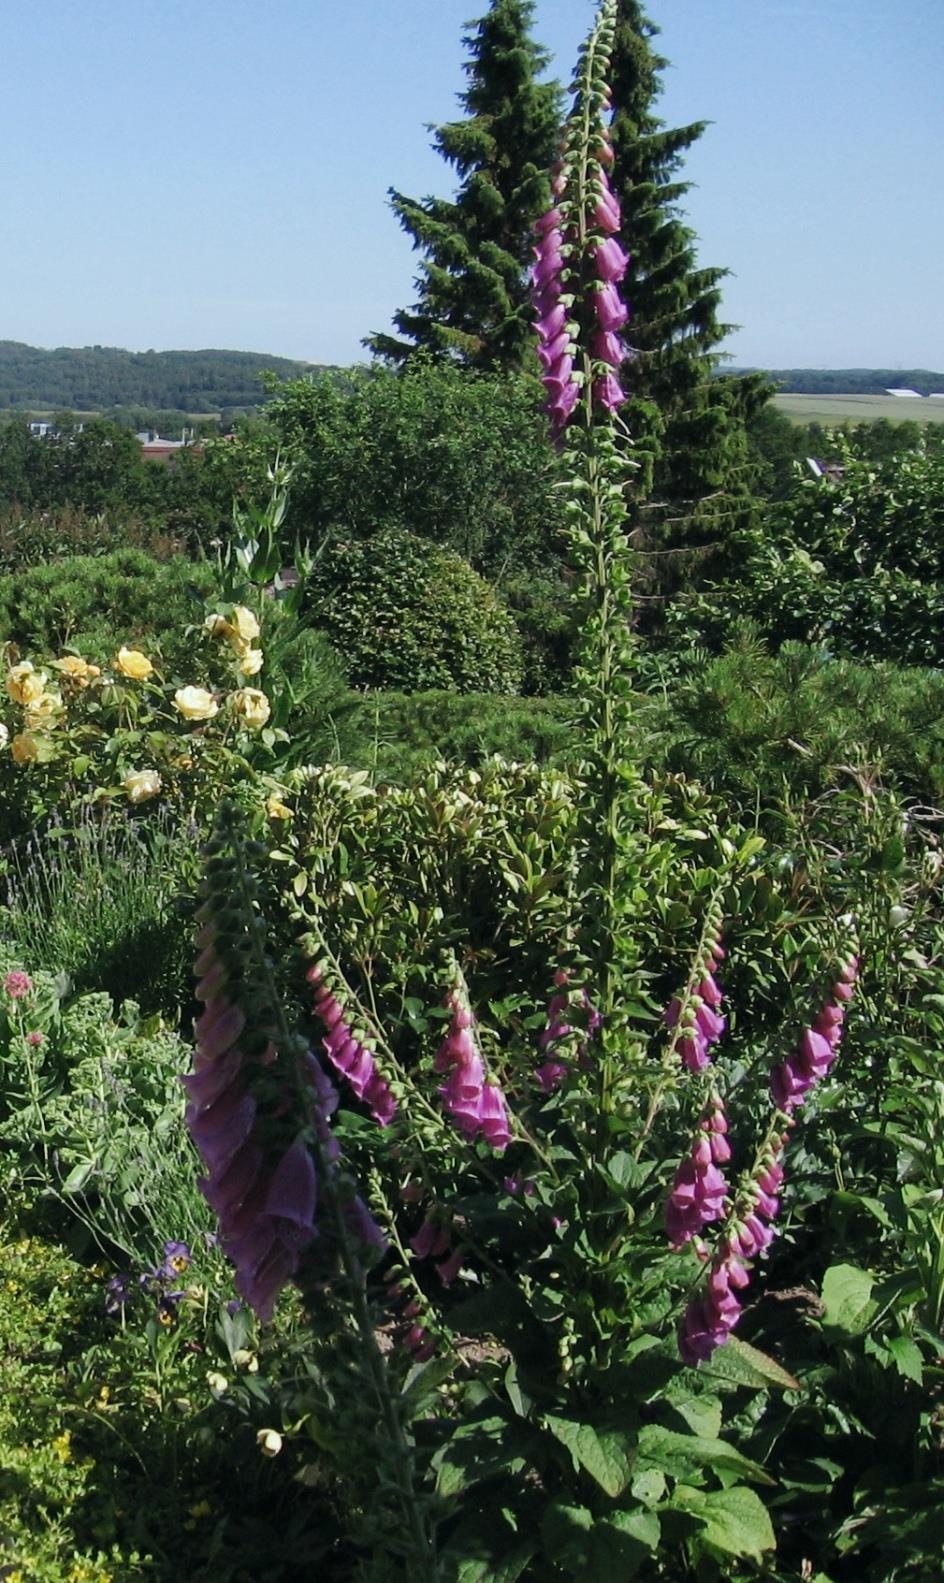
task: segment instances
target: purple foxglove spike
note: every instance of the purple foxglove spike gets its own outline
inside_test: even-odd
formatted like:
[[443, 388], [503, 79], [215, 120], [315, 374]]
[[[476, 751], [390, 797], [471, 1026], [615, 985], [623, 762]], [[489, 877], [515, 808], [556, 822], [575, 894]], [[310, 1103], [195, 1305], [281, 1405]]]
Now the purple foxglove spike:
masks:
[[187, 1114], [188, 1125], [195, 1144], [209, 1170], [215, 1175], [228, 1163], [248, 1138], [254, 1124], [257, 1104], [251, 1095], [234, 1090], [229, 1090], [209, 1108], [200, 1112]]
[[567, 311], [561, 303], [557, 302], [548, 313], [534, 322], [534, 327], [542, 343], [547, 344], [563, 331], [567, 322]]
[[449, 1234], [439, 1221], [431, 1217], [427, 1217], [419, 1229], [410, 1240], [409, 1245], [419, 1259], [442, 1256], [449, 1248]]
[[775, 1162], [759, 1171], [755, 1179], [758, 1186], [766, 1193], [775, 1194], [783, 1183], [784, 1177], [783, 1169]]
[[724, 1134], [720, 1133], [710, 1133], [709, 1145], [712, 1159], [716, 1164], [724, 1164], [731, 1160], [732, 1153], [731, 1148]]
[[548, 1062], [536, 1069], [534, 1076], [540, 1088], [544, 1094], [548, 1094], [557, 1088], [567, 1073], [567, 1067], [557, 1062]]
[[832, 987], [832, 994], [835, 1000], [843, 1002], [847, 1002], [851, 1000], [854, 992], [854, 985], [840, 979]]
[[594, 251], [594, 262], [598, 278], [606, 282], [619, 282], [625, 275], [629, 260], [623, 249], [614, 236], [609, 236], [596, 244]]
[[722, 991], [711, 973], [707, 973], [700, 983], [697, 992], [706, 1004], [716, 1010], [720, 1007], [723, 998]]
[[262, 1150], [250, 1142], [240, 1148], [223, 1171], [211, 1179], [207, 1178], [201, 1179], [201, 1190], [209, 1205], [221, 1220], [230, 1218], [249, 1196], [258, 1181], [264, 1161]]
[[464, 1255], [461, 1247], [454, 1251], [450, 1257], [435, 1266], [436, 1272], [444, 1286], [449, 1287], [461, 1271]]
[[839, 970], [838, 976], [841, 981], [849, 985], [854, 985], [857, 979], [859, 970], [859, 957], [852, 954]]
[[681, 1010], [681, 1000], [677, 995], [670, 1000], [663, 1014], [663, 1019], [667, 1027], [671, 1029], [677, 1025]]
[[255, 1312], [260, 1322], [266, 1323], [271, 1319], [276, 1298], [284, 1286], [297, 1271], [297, 1259], [283, 1247], [276, 1245], [262, 1265], [251, 1274], [238, 1270], [235, 1279], [236, 1289]]
[[593, 398], [597, 407], [610, 413], [614, 412], [628, 399], [615, 375], [610, 373], [593, 381]]
[[316, 1002], [316, 1011], [322, 1023], [329, 1033], [334, 1031], [344, 1020], [344, 1015], [342, 1007], [335, 997], [329, 993]]
[[483, 1087], [480, 1114], [482, 1129], [487, 1142], [497, 1151], [503, 1151], [511, 1141], [511, 1137], [504, 1097], [498, 1086], [492, 1083], [488, 1083]]
[[702, 1005], [697, 1009], [696, 1018], [698, 1026], [704, 1035], [709, 1041], [714, 1042], [720, 1039], [726, 1028], [726, 1019], [715, 1012], [710, 1006]]
[[553, 374], [549, 374], [543, 381], [546, 390], [551, 397], [562, 395], [565, 388], [571, 386], [574, 363], [573, 355], [565, 354], [557, 359]]
[[297, 1139], [286, 1152], [273, 1174], [266, 1196], [264, 1214], [275, 1223], [280, 1240], [288, 1246], [299, 1251], [312, 1239], [315, 1233], [314, 1220], [317, 1202], [317, 1183], [314, 1163], [310, 1151], [301, 1139]]
[[626, 348], [621, 338], [612, 331], [596, 330], [593, 335], [591, 341], [591, 355], [599, 361], [604, 362], [614, 369], [619, 367], [626, 358]]
[[840, 1004], [835, 1004], [828, 1002], [822, 1007], [817, 1016], [815, 1025], [819, 1031], [825, 1033], [828, 1026], [842, 1026], [845, 1018], [845, 1007]]
[[195, 1024], [195, 1034], [198, 1051], [206, 1060], [212, 1060], [222, 1055], [235, 1044], [245, 1028], [247, 1018], [238, 1005], [230, 1005], [221, 999], [210, 1003]]
[[195, 988], [194, 995], [196, 999], [206, 1004], [219, 997], [229, 976], [224, 964], [216, 957], [211, 965]]
[[754, 1210], [768, 1220], [775, 1220], [779, 1213], [780, 1204], [778, 1198], [768, 1193], [758, 1186], [755, 1191]]
[[196, 1055], [193, 1073], [182, 1076], [179, 1080], [187, 1092], [190, 1110], [195, 1114], [211, 1105], [230, 1087], [235, 1084], [242, 1074], [244, 1058], [242, 1052], [234, 1046], [221, 1057], [214, 1061], [207, 1061]]
[[692, 1150], [691, 1158], [697, 1166], [705, 1166], [711, 1163], [711, 1146], [708, 1138], [703, 1135], [695, 1140]]
[[551, 372], [556, 364], [565, 357], [572, 354], [572, 348], [573, 344], [569, 335], [566, 331], [562, 331], [551, 341], [546, 345], [538, 348], [538, 356], [542, 366], [546, 371]]
[[677, 1046], [679, 1054], [687, 1069], [694, 1073], [702, 1072], [708, 1065], [710, 1061], [708, 1041], [700, 1030], [695, 1029], [691, 1035], [682, 1036], [679, 1041]]
[[628, 320], [628, 309], [623, 302], [615, 285], [610, 282], [594, 293], [593, 302], [598, 325], [603, 331], [618, 331]]
[[535, 223], [534, 227], [535, 231], [542, 235], [551, 230], [560, 228], [562, 217], [561, 210], [555, 206], [544, 213]]
[[[353, 1045], [356, 1049], [358, 1042], [353, 1037], [347, 1023], [343, 1020], [336, 1023], [322, 1041], [322, 1045], [332, 1062], [336, 1062], [349, 1045]], [[353, 1057], [348, 1056], [348, 1061]]]
[[386, 1237], [365, 1203], [358, 1195], [343, 1205], [344, 1220], [349, 1230], [366, 1248], [376, 1248], [385, 1252], [389, 1244]]
[[827, 1069], [833, 1058], [833, 1048], [827, 1039], [813, 1029], [806, 1028], [801, 1035], [799, 1045], [800, 1068], [808, 1074], [819, 1076]]

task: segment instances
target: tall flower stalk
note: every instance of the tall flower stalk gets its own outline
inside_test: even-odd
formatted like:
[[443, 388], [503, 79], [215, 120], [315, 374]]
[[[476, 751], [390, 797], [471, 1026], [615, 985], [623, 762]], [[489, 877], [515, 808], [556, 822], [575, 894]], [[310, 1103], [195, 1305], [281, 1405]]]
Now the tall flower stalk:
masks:
[[633, 921], [640, 856], [637, 846], [639, 779], [630, 761], [632, 645], [631, 551], [628, 544], [624, 490], [633, 465], [612, 421], [625, 396], [615, 374], [625, 355], [619, 332], [629, 316], [618, 289], [627, 261], [615, 236], [621, 215], [607, 175], [611, 160], [607, 74], [617, 17], [616, 0], [604, 0], [577, 67], [574, 107], [563, 132], [561, 157], [553, 177], [553, 206], [539, 223], [534, 278], [536, 321], [552, 436], [562, 452], [563, 472], [569, 483], [569, 558], [576, 578], [575, 623], [580, 636], [574, 692], [581, 699], [586, 757], [583, 767], [578, 862], [582, 911], [577, 955], [602, 1022], [595, 1107], [602, 1138], [628, 1068], [627, 1045], [641, 1052], [643, 1042], [626, 1008], [638, 1000], [639, 951]]

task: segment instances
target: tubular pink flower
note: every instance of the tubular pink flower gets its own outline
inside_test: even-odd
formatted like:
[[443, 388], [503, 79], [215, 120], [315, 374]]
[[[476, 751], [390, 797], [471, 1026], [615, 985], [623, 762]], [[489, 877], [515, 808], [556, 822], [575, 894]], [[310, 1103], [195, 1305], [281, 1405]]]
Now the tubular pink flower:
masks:
[[316, 1012], [327, 1032], [322, 1044], [335, 1070], [343, 1076], [358, 1098], [367, 1104], [375, 1120], [382, 1126], [388, 1126], [397, 1112], [397, 1103], [388, 1083], [378, 1071], [375, 1056], [362, 1041], [353, 1034], [338, 1000], [325, 984], [319, 966], [312, 965], [306, 975], [314, 990]]
[[617, 331], [626, 323], [629, 316], [627, 307], [621, 298], [615, 284], [607, 282], [593, 294], [593, 304], [599, 328], [605, 331]]
[[463, 990], [457, 986], [445, 998], [451, 1014], [446, 1036], [434, 1060], [434, 1070], [448, 1073], [447, 1081], [439, 1091], [445, 1107], [464, 1135], [471, 1139], [481, 1135], [497, 1151], [503, 1150], [511, 1139], [503, 1093], [498, 1086], [486, 1078], [485, 1066], [474, 1032], [472, 1015]]
[[837, 1054], [843, 1031], [846, 1003], [852, 998], [859, 965], [857, 956], [851, 955], [840, 968], [837, 982], [832, 986], [831, 997], [819, 1011], [812, 1026], [802, 1031], [797, 1047], [771, 1074], [771, 1094], [777, 1108], [789, 1114], [804, 1101], [809, 1093], [828, 1073]]
[[628, 257], [614, 236], [608, 236], [596, 244], [593, 257], [598, 279], [607, 282], [616, 282], [622, 280], [628, 266]]
[[679, 1164], [666, 1206], [665, 1217], [667, 1235], [673, 1248], [678, 1249], [695, 1236], [703, 1226], [722, 1217], [728, 1186], [716, 1162], [731, 1155], [725, 1137], [727, 1125], [720, 1096], [714, 1095], [700, 1122], [689, 1156]]
[[617, 410], [627, 399], [626, 395], [614, 373], [609, 373], [604, 376], [595, 379], [592, 386], [594, 403], [599, 408], [611, 413]]

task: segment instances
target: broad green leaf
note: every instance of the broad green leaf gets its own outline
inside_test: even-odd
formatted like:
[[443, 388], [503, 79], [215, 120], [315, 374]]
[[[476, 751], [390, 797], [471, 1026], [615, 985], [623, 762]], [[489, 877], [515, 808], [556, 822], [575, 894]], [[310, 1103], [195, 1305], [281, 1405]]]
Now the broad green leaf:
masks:
[[825, 1273], [822, 1285], [822, 1296], [825, 1325], [848, 1335], [857, 1335], [865, 1331], [875, 1313], [876, 1305], [871, 1296], [874, 1280], [870, 1273], [848, 1264], [831, 1266]]
[[923, 1360], [921, 1352], [914, 1340], [906, 1336], [897, 1336], [887, 1341], [887, 1347], [893, 1358], [899, 1374], [919, 1385], [923, 1384]]
[[801, 1382], [765, 1353], [731, 1335], [723, 1347], [717, 1348], [707, 1364], [703, 1366], [703, 1373], [739, 1385], [760, 1389], [770, 1387], [795, 1390], [802, 1389]]
[[700, 1473], [707, 1468], [731, 1471], [769, 1486], [774, 1482], [760, 1466], [746, 1458], [735, 1448], [720, 1440], [698, 1435], [687, 1435], [654, 1425], [647, 1425], [640, 1431], [638, 1446], [640, 1466], [652, 1466], [662, 1470], [676, 1478], [683, 1478], [694, 1471]]
[[535, 1554], [538, 1545], [533, 1541], [524, 1541], [498, 1560], [471, 1558], [459, 1562], [456, 1574], [457, 1583], [513, 1583], [524, 1571]]
[[705, 1395], [678, 1399], [673, 1398], [671, 1404], [674, 1411], [680, 1415], [688, 1427], [695, 1433], [714, 1438], [719, 1435], [722, 1423], [722, 1407], [720, 1401], [715, 1397]]
[[546, 1415], [544, 1425], [571, 1454], [576, 1464], [583, 1468], [609, 1496], [616, 1497], [622, 1493], [630, 1479], [634, 1460], [631, 1442], [625, 1432], [607, 1429], [599, 1430], [590, 1425], [553, 1415]]
[[549, 1508], [542, 1523], [542, 1536], [547, 1556], [577, 1579], [596, 1577], [620, 1583], [634, 1576], [642, 1565], [650, 1559], [659, 1542], [660, 1530], [658, 1518], [650, 1512], [613, 1513], [596, 1523], [587, 1508], [555, 1504]]
[[671, 1505], [698, 1517], [703, 1522], [702, 1541], [714, 1549], [739, 1558], [747, 1557], [761, 1562], [765, 1552], [775, 1549], [776, 1541], [769, 1516], [757, 1493], [743, 1486], [736, 1486], [725, 1490], [707, 1492], [684, 1487], [675, 1490]]
[[412, 1370], [408, 1376], [400, 1398], [399, 1409], [406, 1423], [417, 1416], [437, 1393], [439, 1386], [453, 1374], [455, 1366], [454, 1359], [441, 1357], [433, 1359]]

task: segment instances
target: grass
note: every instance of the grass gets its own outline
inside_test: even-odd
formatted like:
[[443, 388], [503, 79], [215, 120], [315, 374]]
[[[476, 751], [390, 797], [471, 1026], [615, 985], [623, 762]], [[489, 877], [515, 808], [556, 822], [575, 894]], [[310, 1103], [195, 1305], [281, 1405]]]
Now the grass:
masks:
[[944, 400], [898, 398], [882, 395], [780, 393], [773, 398], [776, 408], [795, 423], [802, 424], [818, 421], [827, 424], [840, 424], [848, 422], [867, 422], [881, 419], [944, 423]]

